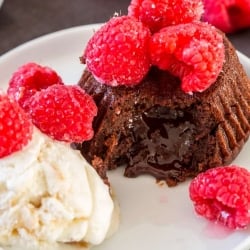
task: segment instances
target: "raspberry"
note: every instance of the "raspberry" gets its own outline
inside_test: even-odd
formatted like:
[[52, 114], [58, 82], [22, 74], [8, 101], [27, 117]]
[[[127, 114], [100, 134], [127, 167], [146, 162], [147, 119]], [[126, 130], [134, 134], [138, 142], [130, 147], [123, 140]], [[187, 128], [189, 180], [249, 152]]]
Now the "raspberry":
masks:
[[99, 82], [112, 86], [123, 85], [128, 85], [130, 86], [139, 83], [149, 70], [150, 64], [150, 60], [148, 52], [148, 45], [150, 38], [150, 32], [148, 28], [144, 27], [142, 23], [137, 21], [135, 18], [126, 16], [120, 16], [118, 17], [113, 17], [95, 33], [88, 43], [83, 57], [83, 61], [86, 62], [88, 68]]
[[67, 142], [80, 142], [91, 139], [93, 135], [92, 122], [97, 113], [97, 108], [93, 99], [78, 86], [60, 85], [53, 85], [38, 92], [31, 97], [27, 103], [29, 107], [28, 111], [35, 125], [42, 131], [54, 139]]
[[250, 172], [244, 168], [234, 165], [230, 166], [213, 168], [215, 169], [210, 169], [194, 178], [189, 187], [190, 197], [194, 204], [195, 211], [200, 215], [210, 220], [218, 222], [232, 229], [246, 228], [250, 221]]
[[202, 0], [171, 0], [173, 1], [167, 0], [132, 0], [128, 8], [128, 15], [133, 16], [144, 23], [147, 27], [148, 26], [153, 33], [158, 31], [162, 28], [173, 25], [184, 23], [188, 23], [194, 21], [199, 21], [203, 12], [203, 4]]
[[217, 30], [212, 26], [206, 23], [198, 22], [193, 22], [195, 23], [181, 24], [164, 28], [152, 36], [150, 47], [150, 51], [152, 63], [162, 69], [167, 70], [182, 80], [181, 87], [184, 92], [191, 94], [194, 92], [201, 92], [205, 90], [216, 81], [216, 79], [221, 71], [224, 61], [224, 51], [223, 36], [217, 32]]
[[7, 92], [9, 96], [10, 96], [20, 104], [20, 106], [26, 109], [26, 100], [30, 98], [34, 94], [42, 89], [54, 84], [62, 84], [62, 81], [55, 71], [48, 67], [43, 67], [35, 63], [31, 62], [26, 64], [25, 64], [17, 69], [17, 71], [13, 73], [11, 80], [10, 78], [9, 86]]
[[208, 22], [220, 29], [226, 33], [232, 33], [241, 29], [250, 27], [250, 0], [234, 0], [236, 1], [219, 0], [215, 1], [211, 0], [204, 0], [204, 9], [205, 9], [204, 13], [203, 20]]
[[0, 95], [0, 157], [3, 157], [22, 149], [29, 141], [32, 136], [32, 131], [33, 127], [31, 121], [28, 116], [20, 106], [13, 100], [6, 95], [2, 93]]

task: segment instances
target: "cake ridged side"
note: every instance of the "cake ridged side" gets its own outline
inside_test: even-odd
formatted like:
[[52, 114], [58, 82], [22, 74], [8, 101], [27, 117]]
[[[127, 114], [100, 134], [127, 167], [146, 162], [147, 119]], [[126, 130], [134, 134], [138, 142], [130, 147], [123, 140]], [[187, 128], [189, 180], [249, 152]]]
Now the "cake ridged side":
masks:
[[218, 128], [216, 132], [217, 142], [217, 146], [214, 153], [215, 155], [219, 155], [220, 161], [223, 165], [230, 163], [237, 155], [248, 138], [250, 133], [250, 80], [246, 75], [244, 70], [230, 42], [227, 49], [231, 51], [229, 61], [233, 65], [238, 65], [237, 69], [228, 67], [221, 73], [223, 78], [227, 79], [226, 90], [222, 89], [215, 94], [217, 95], [211, 102], [211, 108], [218, 121]]
[[242, 108], [248, 99], [248, 105], [246, 108], [250, 109], [249, 100], [247, 97], [243, 98], [240, 100], [235, 99], [236, 104], [229, 109], [229, 106], [225, 105], [223, 96], [219, 95], [215, 102], [212, 105], [214, 112], [221, 121], [218, 126], [218, 128], [216, 132], [217, 142], [218, 147], [215, 149], [220, 151], [219, 152], [217, 155], [220, 155], [221, 163], [223, 164], [227, 164], [233, 160], [247, 139], [249, 135], [250, 127], [250, 118], [249, 114], [245, 114], [247, 110]]

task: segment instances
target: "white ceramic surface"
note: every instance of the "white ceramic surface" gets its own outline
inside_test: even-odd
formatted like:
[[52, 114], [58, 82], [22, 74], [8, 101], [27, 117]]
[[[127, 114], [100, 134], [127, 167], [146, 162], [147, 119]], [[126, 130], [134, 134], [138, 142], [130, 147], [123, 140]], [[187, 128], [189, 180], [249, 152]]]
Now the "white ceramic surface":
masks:
[[[169, 188], [165, 185], [159, 186], [152, 177], [146, 176], [142, 176], [135, 179], [126, 178], [122, 176], [122, 168], [109, 173], [111, 184], [112, 182], [121, 206], [121, 224], [117, 233], [110, 239], [100, 246], [92, 249], [95, 250], [136, 250], [140, 249], [147, 250], [184, 250], [246, 250], [250, 249], [250, 229], [241, 231], [231, 231], [208, 221], [195, 215], [193, 208], [188, 196], [188, 181], [173, 188]], [[49, 66], [55, 69], [62, 77], [65, 82], [70, 84], [77, 83], [81, 75], [84, 66], [80, 64], [79, 58], [83, 51], [87, 41], [99, 25], [90, 25], [88, 26], [77, 27], [50, 34], [24, 44], [0, 57], [0, 88], [5, 89], [12, 72], [19, 66], [29, 61], [34, 61], [40, 64]], [[240, 154], [234, 162], [235, 163], [250, 169], [250, 141], [248, 141]], [[238, 54], [250, 77], [250, 59], [240, 53]], [[68, 246], [67, 249], [75, 249]]]

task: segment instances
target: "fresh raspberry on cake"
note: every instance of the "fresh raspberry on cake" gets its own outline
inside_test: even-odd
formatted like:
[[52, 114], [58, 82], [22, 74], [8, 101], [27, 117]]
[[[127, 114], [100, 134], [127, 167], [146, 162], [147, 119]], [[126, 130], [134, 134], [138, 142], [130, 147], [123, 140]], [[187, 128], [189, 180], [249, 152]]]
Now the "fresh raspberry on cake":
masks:
[[7, 94], [0, 93], [0, 157], [3, 157], [22, 149], [30, 140], [32, 136], [32, 132], [33, 126], [31, 121], [28, 116], [20, 106], [13, 100], [6, 95]]
[[26, 110], [26, 100], [28, 99], [38, 91], [54, 84], [62, 84], [62, 80], [54, 70], [48, 67], [45, 67], [33, 62], [25, 64], [18, 68], [16, 72], [14, 72], [9, 82], [9, 86], [7, 91], [8, 95], [14, 99]]
[[192, 22], [194, 23], [181, 24], [164, 28], [152, 36], [150, 47], [150, 52], [152, 64], [158, 66], [160, 69], [167, 70], [181, 79], [181, 87], [184, 92], [191, 94], [194, 92], [203, 92], [215, 82], [222, 68], [224, 61], [224, 51], [223, 36], [212, 26], [206, 23], [200, 22]]
[[141, 81], [148, 71], [150, 66], [150, 60], [148, 50], [148, 45], [150, 38], [150, 30], [134, 18], [127, 16], [119, 16], [112, 18], [97, 31], [89, 41], [85, 50], [82, 60], [86, 64], [88, 68], [99, 82], [112, 86], [123, 85], [128, 85], [128, 86], [137, 84]]
[[149, 27], [152, 32], [155, 32], [167, 26], [179, 24], [183, 23], [187, 23], [200, 20], [203, 12], [203, 4], [202, 0], [172, 0], [174, 1], [166, 0], [132, 0], [128, 8], [128, 15], [136, 18], [142, 22]]
[[204, 0], [204, 11], [203, 20], [208, 22], [220, 29], [226, 33], [230, 33], [246, 28], [250, 27], [250, 0], [233, 0], [235, 1], [219, 0], [215, 1], [211, 0]]
[[93, 135], [92, 122], [97, 113], [97, 108], [95, 103], [92, 98], [82, 90], [79, 86], [61, 85], [56, 84], [33, 94], [27, 103], [29, 109], [28, 111], [35, 125], [42, 131], [54, 139], [67, 142], [80, 142], [91, 139]]
[[195, 210], [198, 214], [208, 219], [222, 224], [232, 229], [246, 228], [250, 222], [250, 173], [247, 169], [234, 165], [230, 166], [224, 167], [219, 167], [207, 170], [206, 172], [200, 174], [195, 178], [192, 181], [189, 188], [190, 197], [193, 202]]

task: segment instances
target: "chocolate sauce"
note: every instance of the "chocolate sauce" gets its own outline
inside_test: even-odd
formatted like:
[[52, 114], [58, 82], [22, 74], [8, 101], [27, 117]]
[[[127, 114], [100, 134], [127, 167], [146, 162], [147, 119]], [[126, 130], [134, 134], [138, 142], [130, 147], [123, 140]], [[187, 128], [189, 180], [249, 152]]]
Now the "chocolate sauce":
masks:
[[134, 177], [140, 174], [149, 172], [160, 180], [162, 175], [165, 179], [167, 171], [171, 171], [173, 176], [176, 169], [179, 173], [182, 168], [188, 168], [192, 157], [190, 154], [190, 147], [194, 143], [195, 127], [192, 111], [188, 109], [184, 110], [177, 110], [159, 106], [155, 106], [142, 113], [140, 117], [136, 117], [133, 122], [133, 138], [134, 142], [127, 154], [129, 161], [125, 174], [130, 177]]

